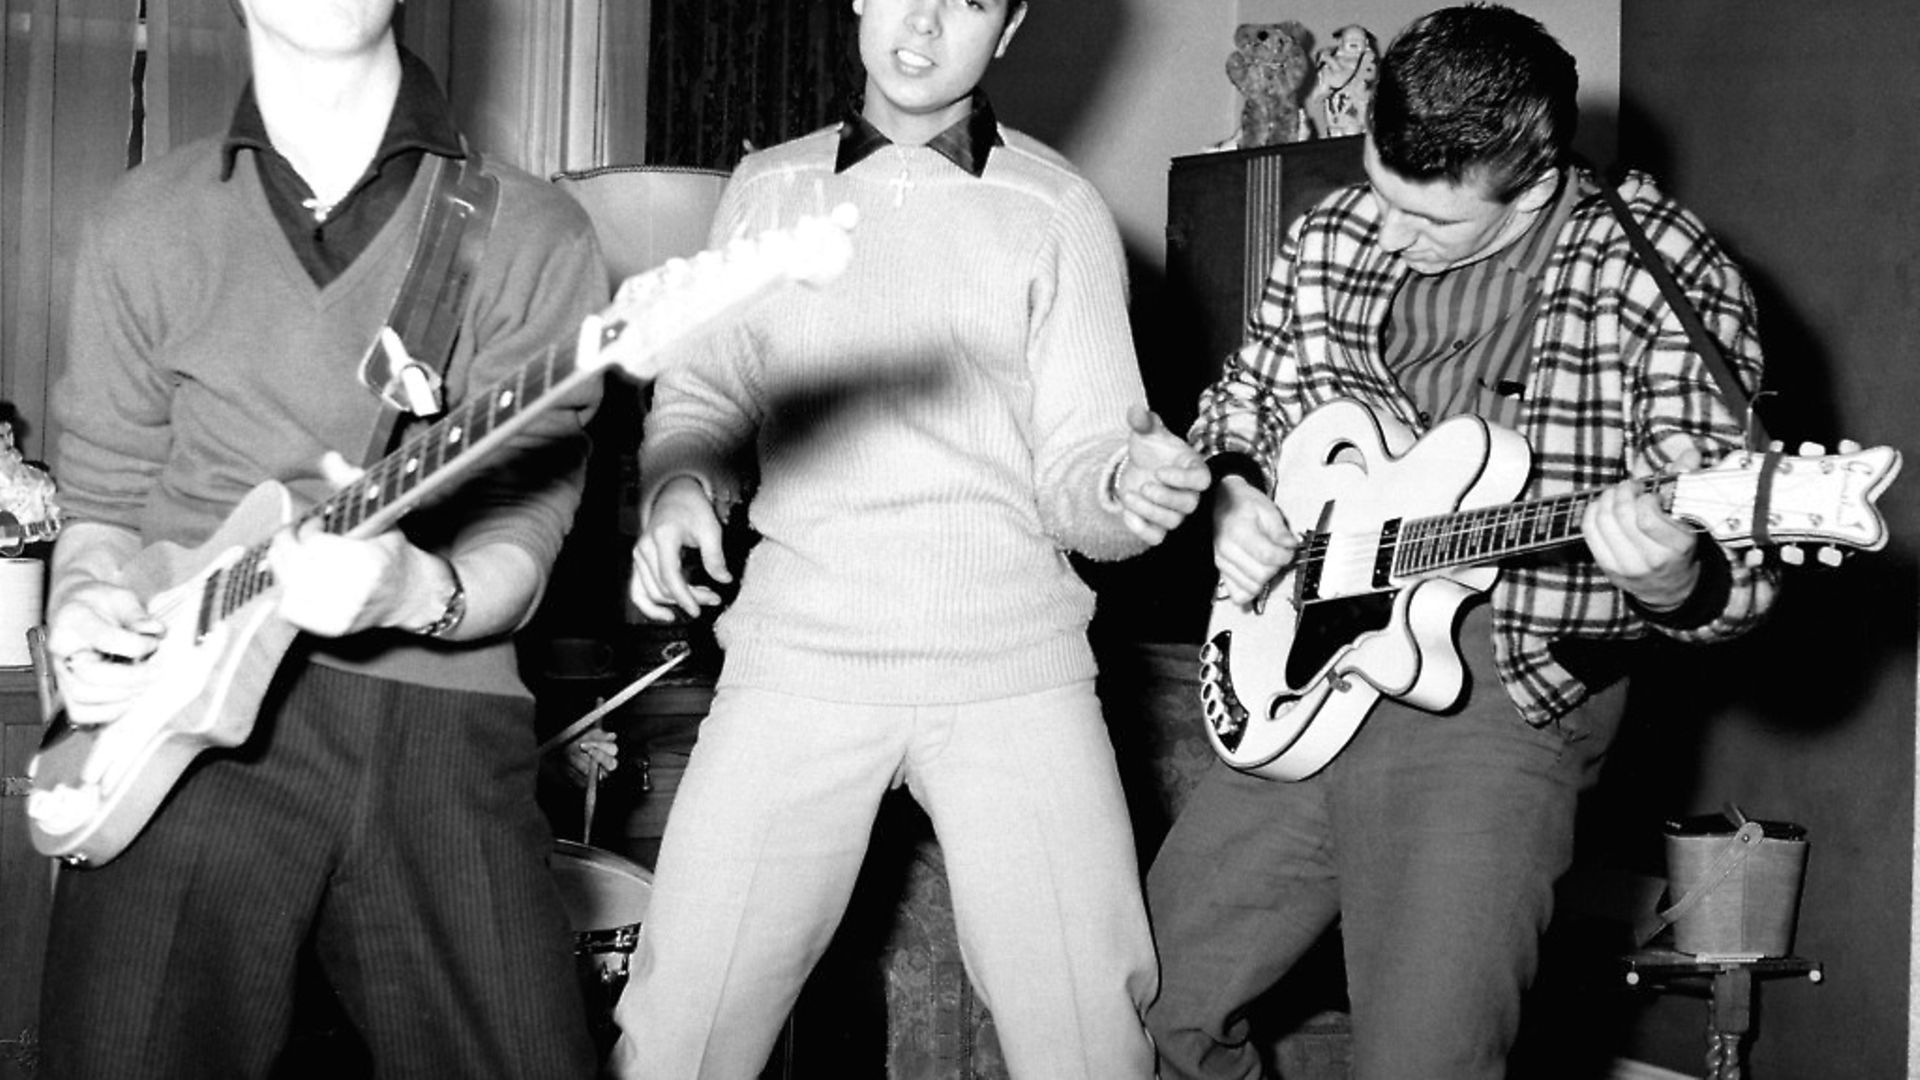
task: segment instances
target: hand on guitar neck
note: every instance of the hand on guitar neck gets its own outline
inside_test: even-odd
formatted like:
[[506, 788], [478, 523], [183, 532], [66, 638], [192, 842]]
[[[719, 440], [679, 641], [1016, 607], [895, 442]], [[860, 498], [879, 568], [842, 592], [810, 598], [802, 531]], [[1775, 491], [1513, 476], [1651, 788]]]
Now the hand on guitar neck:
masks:
[[[1581, 526], [1582, 539], [1598, 567], [1613, 584], [1653, 611], [1676, 609], [1691, 596], [1700, 577], [1696, 530], [1668, 515], [1651, 489], [1635, 481], [1624, 481], [1601, 491], [1588, 505]], [[1671, 471], [1685, 474], [1700, 470], [1704, 462], [1698, 450], [1688, 446], [1677, 456]]]

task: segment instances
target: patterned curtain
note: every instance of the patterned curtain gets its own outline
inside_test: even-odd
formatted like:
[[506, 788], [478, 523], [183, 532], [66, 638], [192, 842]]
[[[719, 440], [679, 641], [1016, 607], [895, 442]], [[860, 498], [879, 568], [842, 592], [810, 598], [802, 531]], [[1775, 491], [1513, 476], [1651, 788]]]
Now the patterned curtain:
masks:
[[245, 73], [244, 43], [224, 0], [0, 0], [0, 269], [0, 418], [13, 423], [17, 441], [28, 459], [43, 459], [53, 444], [46, 397], [64, 349], [73, 248], [89, 209], [128, 166], [222, 125]]
[[146, 0], [148, 45], [143, 98], [145, 109], [145, 158], [152, 159], [185, 142], [227, 130], [235, 102], [250, 76], [245, 34], [225, 0]]
[[72, 240], [92, 199], [126, 167], [130, 152], [132, 81], [138, 30], [137, 0], [0, 0], [0, 231], [0, 400], [0, 411], [13, 426], [18, 444], [29, 459], [42, 458], [49, 446], [46, 409], [49, 359], [58, 354], [65, 336], [66, 285], [71, 273]]
[[855, 40], [857, 19], [848, 0], [654, 0], [648, 96], [646, 160], [653, 164], [732, 169], [748, 146], [765, 147], [839, 120], [864, 85]]

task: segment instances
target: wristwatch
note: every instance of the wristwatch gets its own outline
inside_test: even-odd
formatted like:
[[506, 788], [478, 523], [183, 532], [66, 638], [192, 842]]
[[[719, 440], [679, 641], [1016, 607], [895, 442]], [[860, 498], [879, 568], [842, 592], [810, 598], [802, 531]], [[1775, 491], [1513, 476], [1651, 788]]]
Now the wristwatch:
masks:
[[467, 611], [467, 598], [464, 584], [452, 560], [442, 556], [441, 559], [447, 567], [453, 587], [439, 616], [431, 623], [415, 632], [430, 638], [444, 638], [461, 623]]

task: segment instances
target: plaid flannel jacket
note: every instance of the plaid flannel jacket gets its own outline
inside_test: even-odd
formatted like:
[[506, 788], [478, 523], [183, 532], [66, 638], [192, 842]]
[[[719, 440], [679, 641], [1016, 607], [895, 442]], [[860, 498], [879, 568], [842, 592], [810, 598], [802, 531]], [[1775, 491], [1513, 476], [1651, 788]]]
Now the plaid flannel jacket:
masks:
[[[1691, 445], [1709, 462], [1742, 445], [1744, 418], [1732, 413], [1587, 173], [1574, 174], [1585, 192], [1559, 237], [1544, 273], [1542, 302], [1533, 335], [1522, 432], [1533, 450], [1533, 469], [1522, 499], [1582, 491], [1658, 471]], [[1395, 292], [1410, 270], [1378, 246], [1378, 211], [1364, 184], [1331, 195], [1292, 226], [1247, 329], [1246, 343], [1203, 396], [1190, 438], [1203, 454], [1245, 453], [1270, 470], [1281, 439], [1312, 407], [1338, 397], [1357, 399], [1421, 432], [1415, 408], [1384, 365], [1380, 341]], [[1664, 626], [1648, 622], [1587, 558], [1504, 567], [1492, 593], [1496, 660], [1501, 680], [1527, 723], [1548, 724], [1584, 701], [1590, 689], [1556, 659], [1550, 646], [1562, 639], [1628, 640], [1657, 631], [1685, 641], [1715, 641], [1735, 636], [1755, 626], [1772, 603], [1778, 577], [1729, 557], [1732, 581], [1725, 599], [1696, 626]], [[1698, 219], [1663, 196], [1646, 176], [1634, 173], [1619, 190], [1746, 387], [1758, 388], [1763, 370], [1752, 298], [1744, 278]]]

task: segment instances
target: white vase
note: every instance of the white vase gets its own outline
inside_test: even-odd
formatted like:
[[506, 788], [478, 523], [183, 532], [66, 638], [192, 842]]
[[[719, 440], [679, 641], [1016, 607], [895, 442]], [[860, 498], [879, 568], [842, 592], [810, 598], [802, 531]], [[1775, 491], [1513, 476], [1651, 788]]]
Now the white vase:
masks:
[[22, 557], [0, 558], [0, 667], [26, 667], [31, 665], [31, 655], [26, 636], [28, 630], [42, 622], [46, 565], [43, 559]]

